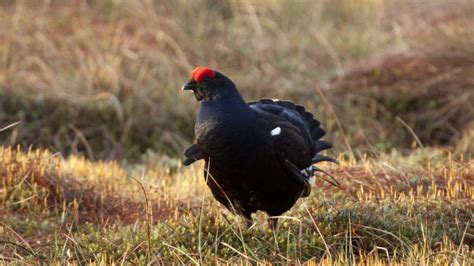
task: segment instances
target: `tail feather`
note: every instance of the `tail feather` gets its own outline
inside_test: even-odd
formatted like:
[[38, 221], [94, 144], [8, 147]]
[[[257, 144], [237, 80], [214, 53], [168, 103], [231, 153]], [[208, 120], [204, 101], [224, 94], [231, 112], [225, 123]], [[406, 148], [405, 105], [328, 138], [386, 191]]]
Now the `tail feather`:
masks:
[[340, 163], [335, 159], [331, 157], [322, 155], [317, 155], [312, 158], [312, 162], [313, 164], [325, 161], [332, 162], [338, 164]]
[[316, 141], [323, 137], [326, 133], [326, 131], [319, 127], [315, 127], [317, 128], [313, 128], [310, 132], [311, 132], [311, 136], [314, 142], [315, 141]]
[[335, 179], [335, 177], [330, 174], [322, 169], [319, 168], [315, 166], [313, 166], [313, 170], [319, 172], [320, 172], [331, 178], [331, 180], [325, 179], [323, 177], [323, 181], [324, 180], [332, 185], [336, 187], [340, 187], [340, 183]]
[[[314, 118], [313, 114], [309, 112], [302, 106], [289, 101], [276, 100], [268, 99], [261, 99], [261, 100], [247, 103], [250, 105], [260, 106], [262, 108], [267, 111], [281, 115], [286, 118], [289, 118], [291, 121], [291, 114], [285, 112], [281, 109], [277, 108], [284, 108], [295, 116], [299, 116], [301, 120], [305, 125], [308, 130], [310, 135], [313, 142], [315, 142], [325, 135], [326, 133], [320, 126], [320, 122]], [[271, 108], [272, 105], [276, 108]]]
[[314, 148], [315, 146], [315, 150], [317, 154], [318, 153], [324, 150], [331, 149], [332, 147], [332, 145], [328, 142], [321, 140], [320, 140], [316, 142]]

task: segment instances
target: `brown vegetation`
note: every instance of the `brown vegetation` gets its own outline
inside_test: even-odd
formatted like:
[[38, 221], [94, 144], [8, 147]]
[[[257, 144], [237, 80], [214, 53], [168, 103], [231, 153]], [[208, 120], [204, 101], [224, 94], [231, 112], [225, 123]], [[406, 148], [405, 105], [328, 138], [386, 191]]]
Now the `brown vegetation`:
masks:
[[[291, 4], [285, 2], [261, 1], [254, 7], [247, 2], [229, 1], [215, 2], [202, 0], [185, 6], [176, 1], [129, 1], [118, 4], [112, 1], [79, 1], [74, 4], [53, 3], [28, 5], [22, 2], [2, 5], [0, 21], [5, 30], [0, 31], [0, 105], [3, 111], [0, 120], [2, 126], [18, 121], [23, 122], [3, 138], [4, 145], [47, 147], [66, 154], [80, 153], [91, 159], [138, 159], [147, 149], [177, 156], [192, 138], [193, 118], [197, 107], [192, 98], [177, 91], [194, 65], [204, 64], [220, 69], [236, 81], [247, 99], [251, 100], [261, 97], [286, 98], [303, 104], [316, 113], [331, 132], [330, 137], [339, 151], [355, 148], [366, 150], [371, 146], [383, 151], [393, 148], [410, 148], [415, 137], [395, 117], [400, 117], [426, 145], [447, 144], [452, 145], [460, 138], [472, 117], [472, 80], [473, 50], [471, 5], [463, 1], [448, 4], [444, 1], [414, 4], [409, 1], [396, 5], [388, 1], [369, 1], [362, 3], [333, 3], [305, 1]], [[317, 91], [322, 86], [329, 102], [324, 101]], [[331, 104], [342, 125], [338, 126]], [[356, 63], [375, 56], [367, 63]], [[346, 71], [347, 64], [354, 66]]]

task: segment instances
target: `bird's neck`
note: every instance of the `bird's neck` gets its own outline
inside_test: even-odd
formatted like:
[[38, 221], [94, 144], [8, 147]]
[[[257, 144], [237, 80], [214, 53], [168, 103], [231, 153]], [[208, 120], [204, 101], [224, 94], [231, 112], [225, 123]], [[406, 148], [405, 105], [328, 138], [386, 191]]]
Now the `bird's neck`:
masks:
[[203, 101], [198, 115], [195, 127], [195, 132], [198, 140], [207, 139], [215, 139], [222, 135], [235, 135], [236, 132], [248, 131], [256, 118], [254, 113], [241, 96], [237, 97], [223, 98], [211, 101]]
[[[249, 119], [253, 113], [251, 109], [241, 96], [239, 94], [239, 97], [225, 98], [212, 101], [202, 101], [198, 119], [201, 120], [211, 119], [213, 120], [236, 120]], [[223, 122], [225, 121], [218, 121]]]

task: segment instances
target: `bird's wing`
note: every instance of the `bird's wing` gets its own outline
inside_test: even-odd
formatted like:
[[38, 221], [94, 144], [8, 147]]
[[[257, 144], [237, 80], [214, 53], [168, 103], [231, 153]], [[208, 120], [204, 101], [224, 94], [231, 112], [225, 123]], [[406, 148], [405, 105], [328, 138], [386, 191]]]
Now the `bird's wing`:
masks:
[[285, 101], [268, 99], [261, 99], [261, 100], [248, 103], [251, 108], [260, 110], [274, 114], [288, 121], [301, 130], [302, 136], [311, 147], [310, 150], [313, 157], [319, 152], [323, 150], [329, 149], [333, 146], [326, 141], [320, 140], [326, 133], [320, 126], [320, 122], [314, 118], [313, 114], [309, 112], [302, 106], [293, 103], [289, 101]]
[[184, 161], [183, 162], [184, 165], [187, 166], [199, 160], [204, 159], [202, 152], [197, 144], [192, 144], [191, 146], [186, 149], [184, 153], [185, 157]]
[[[300, 106], [288, 101], [284, 101], [267, 99], [263, 99], [258, 101], [248, 103], [250, 107], [258, 113], [269, 113], [291, 124], [294, 128], [288, 127], [282, 131], [283, 135], [279, 138], [275, 138], [274, 143], [275, 148], [280, 151], [280, 159], [284, 164], [286, 168], [298, 182], [304, 181], [304, 188], [302, 197], [308, 196], [310, 192], [310, 188], [308, 180], [313, 174], [314, 171], [319, 171], [328, 174], [321, 169], [311, 165], [323, 161], [338, 163], [337, 160], [331, 157], [317, 154], [320, 152], [332, 148], [331, 144], [323, 140], [319, 139], [327, 133], [320, 127], [320, 122], [315, 119], [312, 114], [306, 111], [304, 107]], [[311, 160], [309, 163], [305, 162], [299, 162], [298, 160], [305, 156], [300, 156], [303, 149], [309, 152]], [[298, 141], [303, 143], [306, 148], [299, 148], [295, 150], [295, 145]], [[294, 157], [296, 154], [297, 158]]]
[[272, 164], [281, 163], [282, 167], [286, 169], [290, 177], [294, 179], [294, 181], [302, 185], [302, 197], [309, 196], [311, 188], [309, 184], [309, 177], [311, 176], [305, 174], [307, 168], [311, 167], [311, 157], [312, 159], [310, 148], [304, 136], [305, 132], [300, 128], [289, 121], [275, 114], [256, 108], [255, 110], [257, 117], [257, 127], [259, 131], [260, 139], [265, 139], [265, 144], [263, 148], [263, 152], [268, 153], [273, 153], [277, 161], [273, 161]]

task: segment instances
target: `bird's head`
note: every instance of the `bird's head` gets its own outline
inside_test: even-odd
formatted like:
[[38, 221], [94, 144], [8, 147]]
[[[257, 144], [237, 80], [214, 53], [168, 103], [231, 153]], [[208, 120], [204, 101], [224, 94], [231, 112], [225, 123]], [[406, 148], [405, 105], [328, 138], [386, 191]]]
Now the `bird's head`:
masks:
[[182, 88], [182, 90], [192, 90], [195, 96], [198, 101], [216, 101], [226, 99], [231, 99], [237, 96], [237, 98], [241, 98], [237, 90], [235, 84], [231, 80], [221, 73], [213, 70], [207, 67], [197, 66], [191, 73], [191, 77], [188, 83], [185, 84]]

